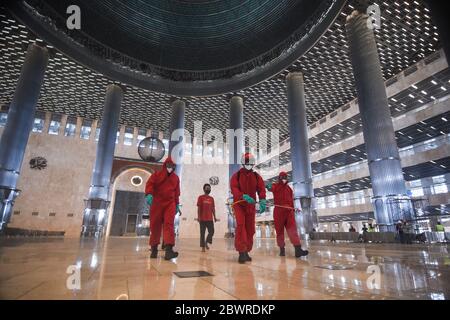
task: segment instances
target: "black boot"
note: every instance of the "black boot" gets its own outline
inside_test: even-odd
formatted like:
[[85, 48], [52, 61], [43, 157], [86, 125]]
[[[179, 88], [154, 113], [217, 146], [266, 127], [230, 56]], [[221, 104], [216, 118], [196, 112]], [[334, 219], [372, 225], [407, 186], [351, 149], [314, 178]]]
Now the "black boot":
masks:
[[285, 247], [280, 247], [280, 252], [279, 256], [285, 256]]
[[165, 255], [164, 259], [166, 260], [170, 260], [177, 257], [178, 256], [178, 252], [174, 252], [172, 248], [173, 248], [173, 245], [170, 245], [166, 244], [165, 247]]
[[245, 252], [240, 252], [239, 255], [238, 261], [240, 264], [244, 264], [247, 260], [248, 262], [247, 257]]
[[158, 249], [157, 248], [159, 247], [155, 246], [152, 246], [151, 249], [151, 253], [150, 258], [154, 259], [157, 258]]
[[307, 256], [309, 252], [307, 251], [309, 250], [302, 250], [301, 246], [299, 245], [297, 246], [295, 246], [295, 257], [300, 258], [298, 257]]
[[252, 259], [249, 255], [247, 251], [245, 254], [247, 261], [252, 261]]

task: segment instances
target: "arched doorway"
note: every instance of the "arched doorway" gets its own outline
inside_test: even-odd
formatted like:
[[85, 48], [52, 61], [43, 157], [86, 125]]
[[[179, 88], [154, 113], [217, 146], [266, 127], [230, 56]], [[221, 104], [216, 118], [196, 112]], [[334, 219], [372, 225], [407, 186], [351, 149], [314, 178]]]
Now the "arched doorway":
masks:
[[123, 168], [113, 176], [113, 182], [111, 186], [111, 204], [109, 209], [108, 224], [106, 234], [108, 236], [137, 236], [148, 235], [149, 229], [148, 210], [148, 206], [145, 201], [145, 185], [153, 171], [148, 168], [136, 166], [131, 166]]

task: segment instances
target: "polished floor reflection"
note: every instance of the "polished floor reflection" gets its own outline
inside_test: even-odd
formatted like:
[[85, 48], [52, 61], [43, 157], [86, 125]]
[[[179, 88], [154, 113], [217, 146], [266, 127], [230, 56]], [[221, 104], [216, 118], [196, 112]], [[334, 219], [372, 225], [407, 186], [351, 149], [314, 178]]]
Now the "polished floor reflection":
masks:
[[[313, 242], [309, 243], [310, 256], [299, 259], [293, 258], [293, 247], [287, 247], [287, 257], [279, 258], [274, 239], [257, 240], [252, 255], [253, 261], [244, 265], [238, 264], [231, 240], [217, 239], [209, 252], [201, 253], [197, 239], [180, 239], [177, 246], [180, 256], [172, 261], [162, 260], [162, 251], [158, 259], [150, 260], [146, 238], [110, 238], [101, 244], [92, 240], [64, 239], [39, 240], [17, 239], [0, 239], [0, 299], [7, 299], [450, 299], [450, 266], [449, 247], [445, 245], [402, 245], [327, 243]], [[191, 278], [179, 278], [173, 273], [182, 271], [207, 271], [214, 276]]]

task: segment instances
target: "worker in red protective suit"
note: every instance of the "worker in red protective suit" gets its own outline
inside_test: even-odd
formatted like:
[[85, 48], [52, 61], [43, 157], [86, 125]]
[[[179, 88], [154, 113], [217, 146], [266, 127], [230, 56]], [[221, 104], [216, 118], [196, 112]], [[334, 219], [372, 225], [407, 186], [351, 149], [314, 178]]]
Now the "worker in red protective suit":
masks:
[[230, 187], [233, 198], [233, 209], [236, 220], [235, 241], [235, 247], [239, 254], [238, 262], [241, 264], [252, 260], [248, 253], [252, 250], [253, 242], [253, 237], [255, 233], [255, 218], [256, 212], [255, 205], [257, 192], [259, 198], [260, 212], [265, 212], [266, 208], [266, 195], [264, 182], [260, 175], [253, 170], [255, 163], [255, 158], [249, 152], [243, 155], [241, 162], [243, 166], [240, 170], [233, 175], [230, 181]]
[[180, 209], [179, 201], [180, 191], [180, 185], [179, 178], [174, 171], [175, 169], [175, 164], [169, 156], [164, 162], [162, 170], [152, 174], [146, 184], [145, 192], [147, 203], [151, 206], [150, 221], [150, 233], [151, 258], [157, 258], [158, 246], [160, 242], [161, 234], [161, 229], [163, 229], [163, 242], [165, 245], [165, 259], [169, 260], [178, 256], [178, 252], [173, 252], [173, 247], [175, 243], [174, 222], [175, 215]]
[[285, 256], [285, 251], [284, 230], [286, 229], [289, 238], [295, 249], [295, 256], [299, 257], [308, 255], [308, 251], [301, 248], [301, 244], [296, 225], [293, 192], [288, 183], [288, 176], [286, 172], [280, 172], [278, 183], [268, 183], [266, 186], [269, 191], [273, 192], [274, 198], [274, 212], [273, 214], [277, 240], [277, 244], [280, 248], [280, 256]]

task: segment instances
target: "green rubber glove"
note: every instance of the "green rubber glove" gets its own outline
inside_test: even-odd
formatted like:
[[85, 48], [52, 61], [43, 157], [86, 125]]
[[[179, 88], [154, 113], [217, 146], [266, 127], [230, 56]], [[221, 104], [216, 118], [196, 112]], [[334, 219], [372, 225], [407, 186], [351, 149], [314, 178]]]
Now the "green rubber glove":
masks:
[[146, 200], [147, 204], [151, 206], [153, 201], [153, 196], [150, 194], [149, 193], [146, 197]]
[[270, 191], [272, 190], [272, 186], [273, 186], [271, 182], [269, 182], [266, 184], [266, 188]]
[[266, 199], [262, 199], [259, 201], [260, 207], [259, 205], [260, 209], [260, 212], [261, 214], [265, 212], [266, 210]]
[[251, 204], [255, 204], [256, 202], [253, 198], [246, 194], [244, 194], [242, 198], [248, 203]]
[[181, 205], [179, 204], [177, 204], [176, 207], [176, 213], [180, 212]]

